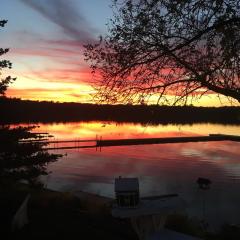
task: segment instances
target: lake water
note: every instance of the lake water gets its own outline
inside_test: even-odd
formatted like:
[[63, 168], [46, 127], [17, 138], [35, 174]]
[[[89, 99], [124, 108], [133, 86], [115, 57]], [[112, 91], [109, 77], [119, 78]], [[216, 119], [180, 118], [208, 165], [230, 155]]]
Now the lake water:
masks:
[[[114, 178], [119, 176], [128, 177], [138, 177], [140, 182], [140, 196], [149, 196], [176, 193], [185, 199], [188, 204], [187, 213], [200, 219], [204, 219], [215, 224], [230, 223], [240, 223], [240, 142], [226, 141], [213, 142], [181, 143], [129, 146], [105, 147], [100, 150], [95, 148], [83, 149], [55, 150], [56, 153], [68, 154], [54, 163], [49, 165], [49, 170], [53, 172], [44, 180], [48, 188], [63, 191], [77, 191], [81, 190], [109, 197], [114, 197]], [[57, 140], [70, 139], [95, 139], [101, 137], [105, 139], [184, 136], [206, 135], [212, 133], [216, 133], [240, 135], [240, 126], [213, 124], [173, 125], [155, 125], [157, 126], [125, 123], [121, 124], [112, 122], [76, 122], [74, 123], [48, 124], [40, 124], [39, 132], [50, 132]], [[196, 182], [199, 177], [209, 178], [212, 182], [209, 190], [200, 190]], [[203, 210], [203, 201], [205, 201], [205, 214]]]

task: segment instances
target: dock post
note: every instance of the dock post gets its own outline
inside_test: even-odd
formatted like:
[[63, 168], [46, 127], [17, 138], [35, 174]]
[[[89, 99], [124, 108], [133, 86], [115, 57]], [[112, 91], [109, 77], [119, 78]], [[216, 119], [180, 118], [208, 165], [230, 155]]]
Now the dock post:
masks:
[[96, 150], [97, 152], [98, 144], [97, 146], [98, 140], [98, 135], [96, 133]]
[[100, 153], [101, 151], [101, 147], [102, 135], [100, 138], [100, 142], [99, 140], [100, 144]]

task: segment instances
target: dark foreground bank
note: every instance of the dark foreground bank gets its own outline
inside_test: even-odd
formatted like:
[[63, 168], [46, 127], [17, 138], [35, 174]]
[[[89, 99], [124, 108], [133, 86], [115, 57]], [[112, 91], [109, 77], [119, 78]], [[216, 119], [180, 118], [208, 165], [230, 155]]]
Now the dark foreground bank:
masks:
[[[1, 213], [0, 228], [0, 236], [4, 236], [4, 239], [51, 239], [104, 239], [138, 239], [131, 228], [130, 223], [112, 218], [110, 212], [108, 205], [105, 204], [105, 202], [93, 195], [92, 195], [90, 200], [89, 194], [85, 194], [82, 198], [77, 197], [69, 193], [61, 193], [49, 190], [40, 189], [36, 190], [30, 189], [26, 186], [22, 185], [9, 189], [0, 188], [0, 209]], [[11, 230], [11, 222], [15, 213], [28, 193], [30, 193], [30, 197], [28, 205], [28, 213], [29, 223], [20, 230], [13, 232]]]
[[[0, 209], [1, 213], [0, 228], [0, 236], [4, 239], [54, 239], [58, 238], [63, 239], [91, 239], [118, 240], [139, 239], [133, 230], [129, 221], [117, 219], [111, 216], [111, 201], [96, 195], [80, 192], [76, 195], [69, 193], [62, 193], [44, 189], [31, 189], [26, 185], [18, 184], [13, 187], [5, 186], [1, 186], [0, 191]], [[240, 240], [240, 227], [225, 225], [216, 233], [211, 233], [204, 229], [199, 221], [180, 215], [173, 215], [168, 218], [166, 227], [173, 230], [194, 236], [200, 237], [206, 240]], [[11, 233], [11, 222], [13, 215], [25, 197], [30, 192], [30, 198], [28, 206], [28, 211], [29, 223], [22, 229]]]

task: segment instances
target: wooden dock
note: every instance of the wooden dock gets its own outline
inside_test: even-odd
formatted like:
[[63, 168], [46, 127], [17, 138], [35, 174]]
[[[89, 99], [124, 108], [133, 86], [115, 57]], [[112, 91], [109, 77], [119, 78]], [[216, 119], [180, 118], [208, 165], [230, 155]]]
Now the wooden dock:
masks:
[[96, 145], [92, 146], [69, 146], [55, 147], [45, 147], [44, 150], [62, 150], [73, 149], [88, 148], [96, 148]]
[[181, 137], [177, 137], [157, 138], [151, 138], [131, 139], [122, 139], [102, 140], [97, 140], [96, 142], [96, 146], [99, 147], [113, 146], [134, 145], [154, 144], [175, 143], [198, 142], [217, 141], [228, 141], [226, 140], [235, 141], [240, 141], [240, 136], [227, 135], [217, 134], [211, 134], [207, 136], [201, 136]]
[[[38, 140], [24, 141], [20, 141], [21, 143], [34, 142], [38, 141], [39, 142], [43, 142], [49, 144], [53, 144], [53, 146], [47, 146], [43, 149], [47, 150], [64, 149], [87, 148], [98, 148], [110, 146], [119, 146], [140, 145], [155, 144], [178, 143], [197, 142], [220, 141], [236, 141], [240, 142], [240, 136], [233, 135], [215, 134], [208, 134], [210, 135], [202, 136], [177, 137], [155, 138], [141, 138], [135, 139], [137, 138], [131, 139], [110, 139], [104, 140], [100, 137], [99, 139], [89, 139], [85, 140], [81, 139], [71, 140]], [[70, 143], [74, 144], [71, 146], [64, 146], [64, 144], [68, 144]], [[87, 145], [92, 142], [94, 144]], [[87, 144], [81, 144], [85, 142]]]
[[85, 140], [81, 139], [77, 140], [79, 139], [73, 140], [52, 140], [44, 139], [41, 139], [37, 140], [24, 140], [18, 141], [22, 143], [37, 142], [41, 142], [50, 144], [53, 143], [78, 143], [82, 142], [80, 143], [85, 142], [96, 142], [96, 140], [92, 139]]

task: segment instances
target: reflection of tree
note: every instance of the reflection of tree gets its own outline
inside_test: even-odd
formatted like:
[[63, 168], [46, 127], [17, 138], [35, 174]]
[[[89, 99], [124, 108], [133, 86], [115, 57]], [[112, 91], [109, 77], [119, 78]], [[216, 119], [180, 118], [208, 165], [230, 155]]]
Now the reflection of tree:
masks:
[[119, 101], [129, 103], [135, 102], [143, 103], [153, 95], [157, 97], [159, 102], [187, 104], [193, 98], [199, 98], [207, 92], [213, 92], [240, 101], [240, 14], [239, 1], [188, 0], [184, 1], [168, 0], [140, 0], [136, 1], [130, 0], [125, 1], [116, 0], [114, 5], [116, 9], [114, 17], [110, 23], [109, 34], [105, 38], [101, 38], [99, 44], [94, 45], [90, 44], [86, 46], [86, 60], [90, 61], [92, 70], [95, 75], [98, 93], [96, 96], [98, 100], [105, 102], [115, 102]]

